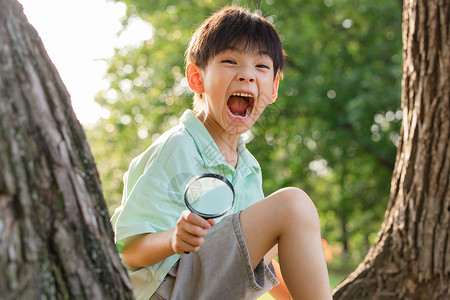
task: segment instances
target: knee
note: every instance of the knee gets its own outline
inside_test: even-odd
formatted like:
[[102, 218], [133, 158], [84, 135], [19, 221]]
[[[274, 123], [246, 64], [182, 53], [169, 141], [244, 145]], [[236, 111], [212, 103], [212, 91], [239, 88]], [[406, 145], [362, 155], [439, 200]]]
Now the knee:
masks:
[[292, 187], [287, 187], [289, 188], [284, 188], [276, 192], [279, 197], [279, 209], [281, 214], [280, 217], [284, 220], [288, 222], [293, 222], [300, 223], [301, 226], [307, 226], [308, 228], [312, 228], [320, 230], [320, 222], [316, 207], [313, 202], [307, 194], [302, 190], [298, 188]]

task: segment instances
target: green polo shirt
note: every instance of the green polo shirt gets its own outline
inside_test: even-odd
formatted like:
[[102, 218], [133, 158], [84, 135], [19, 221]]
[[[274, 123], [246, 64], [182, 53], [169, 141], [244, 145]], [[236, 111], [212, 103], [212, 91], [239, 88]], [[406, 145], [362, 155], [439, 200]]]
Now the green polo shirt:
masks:
[[[128, 170], [124, 176], [124, 187], [122, 203], [115, 211], [111, 219], [115, 235], [115, 241], [120, 254], [126, 238], [143, 233], [152, 233], [164, 231], [175, 227], [182, 211], [186, 209], [183, 198], [185, 187], [191, 177], [206, 173], [216, 173], [225, 177], [233, 184], [235, 191], [235, 203], [228, 215], [244, 209], [263, 198], [261, 170], [257, 161], [246, 148], [242, 136], [238, 144], [238, 163], [235, 169], [226, 162], [214, 141], [205, 127], [195, 116], [192, 111], [186, 110], [180, 119], [179, 125], [164, 133], [144, 152], [132, 161]], [[171, 267], [181, 256], [176, 254], [152, 266], [135, 269], [126, 266], [133, 284], [136, 299], [149, 299], [161, 283]]]

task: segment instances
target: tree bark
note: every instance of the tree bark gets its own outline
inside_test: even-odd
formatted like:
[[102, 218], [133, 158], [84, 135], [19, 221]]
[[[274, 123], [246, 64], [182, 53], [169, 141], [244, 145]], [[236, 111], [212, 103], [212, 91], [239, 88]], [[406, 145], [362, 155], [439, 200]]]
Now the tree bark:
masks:
[[450, 61], [450, 0], [408, 0], [403, 3], [403, 69], [402, 94], [403, 120], [395, 169], [392, 178], [390, 200], [381, 229], [375, 244], [359, 267], [334, 290], [334, 299], [450, 299], [450, 242], [449, 238], [450, 218], [450, 191], [449, 187], [450, 169], [450, 85], [449, 81]]
[[24, 16], [22, 6], [15, 0], [0, 0], [0, 299], [132, 299], [131, 285], [114, 246], [107, 208], [102, 193], [98, 174], [83, 130], [72, 109], [68, 92], [48, 56], [39, 37]]

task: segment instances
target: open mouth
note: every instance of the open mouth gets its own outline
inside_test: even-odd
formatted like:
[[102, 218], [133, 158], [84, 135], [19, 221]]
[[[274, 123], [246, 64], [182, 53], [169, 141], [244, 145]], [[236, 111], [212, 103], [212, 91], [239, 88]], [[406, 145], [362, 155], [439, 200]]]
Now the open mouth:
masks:
[[248, 117], [251, 113], [254, 105], [254, 98], [252, 94], [244, 93], [233, 93], [228, 100], [227, 104], [228, 112], [234, 117], [240, 119], [244, 119]]

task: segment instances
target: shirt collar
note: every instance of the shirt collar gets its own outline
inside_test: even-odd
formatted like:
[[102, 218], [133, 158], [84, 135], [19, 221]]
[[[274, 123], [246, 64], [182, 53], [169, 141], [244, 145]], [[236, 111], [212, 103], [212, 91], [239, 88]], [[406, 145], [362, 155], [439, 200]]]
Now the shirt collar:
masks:
[[[180, 118], [180, 124], [185, 127], [188, 132], [192, 137], [198, 148], [201, 156], [206, 167], [211, 167], [219, 165], [229, 165], [224, 159], [222, 154], [218, 148], [215, 142], [201, 121], [195, 116], [194, 112], [190, 110], [186, 110]], [[236, 170], [242, 173], [248, 173], [260, 169], [260, 168], [255, 158], [250, 154], [246, 148], [244, 138], [240, 136], [237, 147], [239, 156]]]

